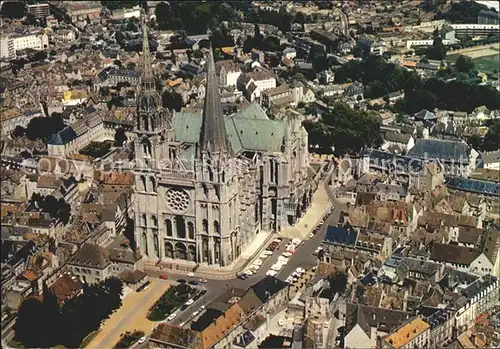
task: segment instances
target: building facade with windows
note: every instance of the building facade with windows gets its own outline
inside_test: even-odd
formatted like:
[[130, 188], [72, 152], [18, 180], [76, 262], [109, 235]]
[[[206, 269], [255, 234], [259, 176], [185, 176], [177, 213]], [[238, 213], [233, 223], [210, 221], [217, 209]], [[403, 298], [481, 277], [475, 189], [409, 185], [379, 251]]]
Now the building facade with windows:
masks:
[[172, 115], [161, 108], [161, 99], [155, 88], [155, 80], [151, 67], [151, 59], [145, 30], [144, 39], [143, 66], [137, 104], [134, 210], [135, 214], [135, 236], [140, 252], [151, 260], [169, 263], [168, 267], [193, 269], [199, 265], [214, 267], [222, 267], [231, 265], [255, 239], [266, 238], [270, 233], [294, 224], [310, 204], [312, 188], [307, 175], [308, 161], [308, 140], [307, 133], [296, 116], [290, 116], [280, 120], [271, 120], [256, 102], [226, 118], [222, 111], [213, 54], [210, 50], [207, 61], [207, 83], [203, 113], [176, 112]]

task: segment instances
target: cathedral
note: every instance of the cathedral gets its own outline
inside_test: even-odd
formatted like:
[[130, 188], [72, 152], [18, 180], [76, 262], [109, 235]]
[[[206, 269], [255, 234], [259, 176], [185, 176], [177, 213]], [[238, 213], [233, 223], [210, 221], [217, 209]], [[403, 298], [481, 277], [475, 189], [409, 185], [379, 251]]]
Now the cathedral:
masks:
[[259, 104], [253, 103], [232, 115], [224, 116], [221, 103], [212, 48], [206, 58], [206, 92], [203, 111], [199, 113], [177, 112], [173, 114], [162, 108], [160, 95], [156, 90], [146, 29], [144, 28], [141, 82], [137, 96], [137, 110], [134, 173], [135, 177], [134, 202], [135, 240], [139, 251], [151, 261], [158, 261], [177, 269], [192, 270], [199, 266], [219, 268], [230, 266], [256, 238], [295, 224], [309, 206], [312, 195], [312, 186], [309, 174], [308, 136], [297, 115], [277, 119], [269, 118]]

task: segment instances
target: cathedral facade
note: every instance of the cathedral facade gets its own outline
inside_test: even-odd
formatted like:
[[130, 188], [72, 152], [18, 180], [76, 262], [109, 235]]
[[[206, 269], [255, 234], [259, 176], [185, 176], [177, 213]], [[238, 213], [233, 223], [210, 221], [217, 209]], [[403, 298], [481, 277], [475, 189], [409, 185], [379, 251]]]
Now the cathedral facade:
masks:
[[258, 234], [267, 234], [295, 224], [308, 207], [312, 196], [311, 182], [309, 176], [308, 136], [299, 119], [293, 116], [278, 120], [269, 118], [259, 104], [253, 103], [233, 115], [223, 116], [212, 49], [207, 57], [206, 93], [202, 114], [180, 112], [172, 114], [161, 108], [161, 98], [155, 88], [146, 30], [144, 30], [144, 47], [140, 89], [138, 93], [135, 150], [135, 180], [134, 201], [135, 241], [140, 252], [150, 260], [193, 268], [198, 265], [220, 267], [230, 266], [254, 240]]

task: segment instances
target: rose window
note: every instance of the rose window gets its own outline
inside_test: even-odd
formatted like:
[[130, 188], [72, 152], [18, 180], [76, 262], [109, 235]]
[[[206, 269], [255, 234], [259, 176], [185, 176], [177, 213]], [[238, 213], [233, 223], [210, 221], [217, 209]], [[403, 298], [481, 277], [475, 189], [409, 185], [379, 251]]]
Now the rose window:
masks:
[[188, 210], [190, 200], [189, 196], [184, 190], [178, 189], [170, 189], [166, 195], [166, 199], [167, 207], [172, 211], [176, 213], [182, 213]]

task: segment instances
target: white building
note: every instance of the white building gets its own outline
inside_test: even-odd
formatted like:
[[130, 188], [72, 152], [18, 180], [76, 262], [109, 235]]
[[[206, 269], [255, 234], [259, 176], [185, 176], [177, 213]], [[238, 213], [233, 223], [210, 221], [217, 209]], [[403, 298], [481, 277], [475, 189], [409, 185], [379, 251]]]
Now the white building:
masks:
[[2, 36], [0, 40], [0, 58], [7, 58], [11, 59], [16, 57], [16, 52], [22, 50], [27, 49], [42, 50], [48, 48], [49, 43], [48, 36], [44, 33], [36, 32], [38, 33], [17, 34], [13, 34]]
[[[423, 40], [407, 40], [406, 44], [406, 48], [409, 49], [413, 47], [414, 46], [432, 46], [434, 41], [434, 39], [427, 39]], [[448, 45], [452, 44], [451, 40], [442, 40], [443, 45], [447, 46]]]
[[231, 61], [227, 60], [216, 63], [220, 67], [219, 74], [219, 82], [220, 86], [225, 87], [232, 86], [236, 86], [238, 79], [242, 73], [238, 65]]

